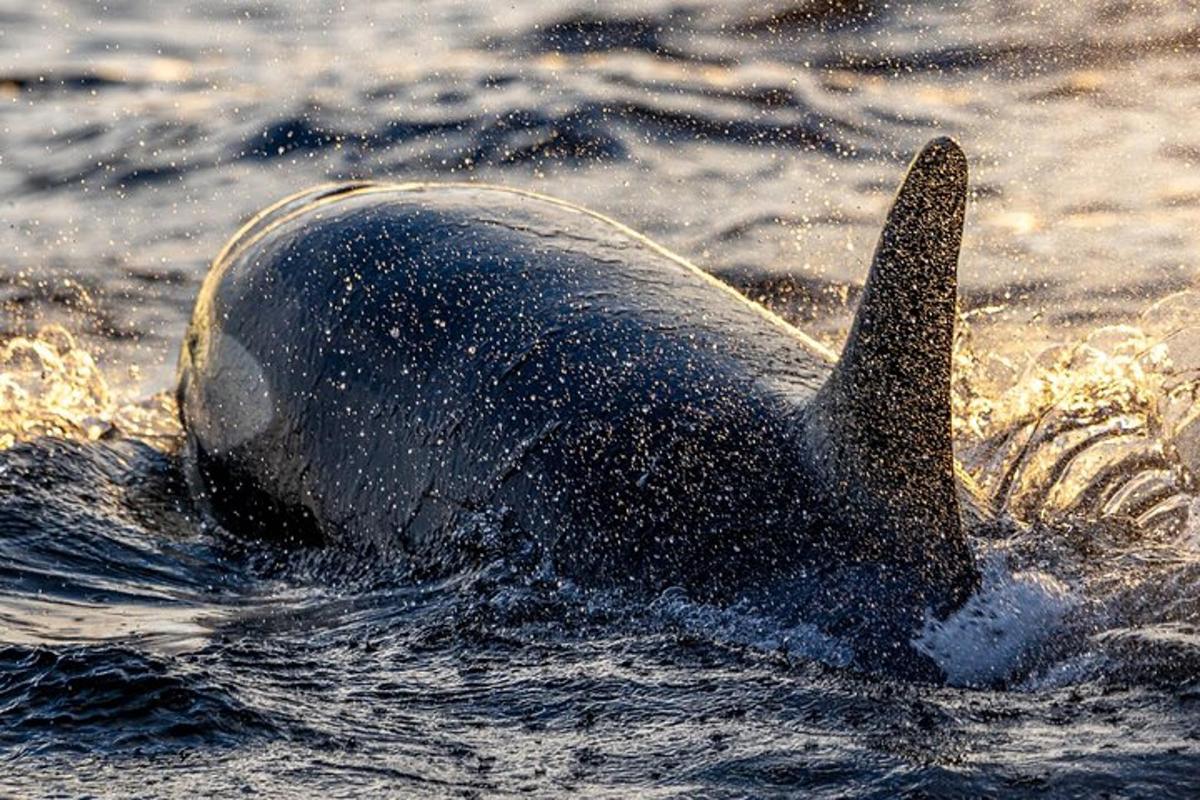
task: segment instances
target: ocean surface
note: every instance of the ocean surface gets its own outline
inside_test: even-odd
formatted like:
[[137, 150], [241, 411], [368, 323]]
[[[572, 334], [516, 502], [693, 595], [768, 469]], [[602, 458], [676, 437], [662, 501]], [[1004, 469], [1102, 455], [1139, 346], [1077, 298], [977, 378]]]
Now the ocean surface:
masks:
[[[1198, 797], [1200, 787], [1200, 8], [1186, 0], [884, 2], [849, 0], [506, 3], [0, 0], [0, 786], [0, 796], [796, 797]], [[840, 642], [740, 607], [708, 607], [672, 590], [650, 603], [580, 588], [544, 569], [502, 558], [450, 581], [414, 584], [401, 566], [325, 550], [278, 551], [209, 525], [191, 504], [180, 471], [172, 391], [176, 351], [202, 277], [221, 245], [258, 208], [317, 182], [354, 178], [480, 181], [536, 190], [591, 207], [642, 231], [764, 302], [834, 348], [840, 347], [892, 192], [909, 157], [932, 135], [956, 137], [971, 159], [972, 187], [962, 259], [954, 418], [957, 454], [997, 514], [970, 529], [985, 585], [962, 611], [918, 640], [945, 672], [945, 683], [906, 682], [857, 672]]]

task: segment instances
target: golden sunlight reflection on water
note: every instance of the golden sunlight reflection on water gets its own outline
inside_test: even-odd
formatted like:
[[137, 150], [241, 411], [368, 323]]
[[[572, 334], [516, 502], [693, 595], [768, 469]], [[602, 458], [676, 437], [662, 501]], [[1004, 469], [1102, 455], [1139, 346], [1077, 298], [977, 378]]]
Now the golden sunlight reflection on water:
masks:
[[1166, 297], [1147, 308], [1135, 325], [1114, 325], [1083, 332], [1072, 330], [1055, 337], [1053, 331], [987, 325], [986, 314], [964, 320], [956, 353], [954, 423], [958, 455], [995, 506], [1024, 521], [1078, 514], [1129, 521], [1135, 525], [1179, 533], [1189, 527], [1194, 472], [1200, 465], [1200, 418], [1196, 396], [1200, 388], [1200, 329], [1188, 318], [1199, 297], [1191, 290]]
[[148, 398], [130, 398], [119, 386], [113, 387], [90, 353], [80, 347], [66, 329], [52, 324], [32, 335], [14, 337], [0, 344], [0, 449], [43, 436], [56, 436], [86, 441], [92, 441], [125, 433], [153, 441], [172, 438], [179, 433], [173, 400], [167, 391]]
[[69, 601], [59, 597], [45, 600], [14, 595], [0, 597], [0, 625], [6, 643], [36, 646], [55, 643], [92, 642], [111, 640], [134, 640], [161, 652], [184, 652], [196, 650], [208, 643], [212, 632], [226, 616], [218, 609], [188, 604], [90, 603]]

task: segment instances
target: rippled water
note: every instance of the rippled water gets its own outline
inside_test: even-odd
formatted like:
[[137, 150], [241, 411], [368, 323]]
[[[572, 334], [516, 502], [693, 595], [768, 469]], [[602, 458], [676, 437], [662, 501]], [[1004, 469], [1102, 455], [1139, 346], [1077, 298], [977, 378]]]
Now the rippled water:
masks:
[[[1200, 262], [1200, 12], [1189, 2], [767, 3], [466, 4], [162, 3], [0, 3], [0, 321], [0, 792], [36, 795], [325, 794], [604, 796], [1193, 796], [1200, 791], [1200, 403], [1197, 271]], [[955, 424], [958, 456], [995, 517], [971, 522], [986, 585], [961, 612], [920, 639], [948, 677], [944, 686], [857, 675], [839, 642], [735, 608], [707, 607], [671, 591], [649, 605], [578, 588], [508, 552], [450, 583], [413, 585], [402, 567], [336, 551], [274, 552], [205, 525], [191, 506], [174, 455], [178, 433], [169, 396], [175, 352], [206, 264], [246, 215], [312, 182], [350, 177], [482, 180], [556, 194], [619, 218], [728, 279], [838, 347], [885, 208], [908, 155], [935, 132], [955, 135], [971, 156], [973, 191], [961, 264], [963, 321], [956, 359]]]

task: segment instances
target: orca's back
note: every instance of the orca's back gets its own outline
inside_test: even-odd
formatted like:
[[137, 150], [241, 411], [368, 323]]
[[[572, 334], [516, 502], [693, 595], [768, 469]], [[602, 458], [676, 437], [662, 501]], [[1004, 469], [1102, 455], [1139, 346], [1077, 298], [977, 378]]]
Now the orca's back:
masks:
[[[473, 185], [362, 185], [321, 190], [283, 203], [246, 227], [219, 259], [205, 285], [181, 361], [181, 410], [208, 486], [240, 517], [257, 518], [264, 535], [395, 540], [412, 552], [437, 553], [445, 530], [475, 511], [503, 506], [576, 562], [586, 557], [588, 573], [644, 578], [631, 562], [667, 574], [673, 565], [655, 566], [650, 541], [682, 531], [708, 530], [727, 561], [740, 542], [766, 557], [775, 551], [758, 542], [771, 519], [754, 511], [797, 503], [796, 490], [784, 476], [803, 471], [793, 433], [797, 416], [830, 371], [827, 353], [799, 331], [665, 249], [602, 216], [543, 196]], [[593, 546], [598, 529], [613, 546]]]

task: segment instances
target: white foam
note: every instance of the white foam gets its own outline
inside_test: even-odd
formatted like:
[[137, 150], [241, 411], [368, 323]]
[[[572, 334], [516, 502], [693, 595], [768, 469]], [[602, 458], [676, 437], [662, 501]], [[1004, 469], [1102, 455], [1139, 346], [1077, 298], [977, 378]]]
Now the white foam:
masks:
[[1009, 573], [998, 566], [985, 570], [983, 586], [959, 611], [943, 621], [927, 621], [922, 633], [913, 643], [916, 648], [931, 657], [941, 668], [950, 684], [962, 686], [991, 685], [1008, 679], [1029, 662], [1039, 649], [1062, 628], [1064, 619], [1080, 602], [1067, 586], [1052, 576], [1039, 572]]
[[839, 640], [822, 632], [815, 626], [805, 623], [782, 627], [778, 620], [736, 607], [722, 608], [691, 601], [680, 588], [667, 589], [650, 607], [663, 620], [710, 641], [745, 646], [762, 652], [781, 653], [838, 667], [848, 667], [853, 659], [852, 650]]

